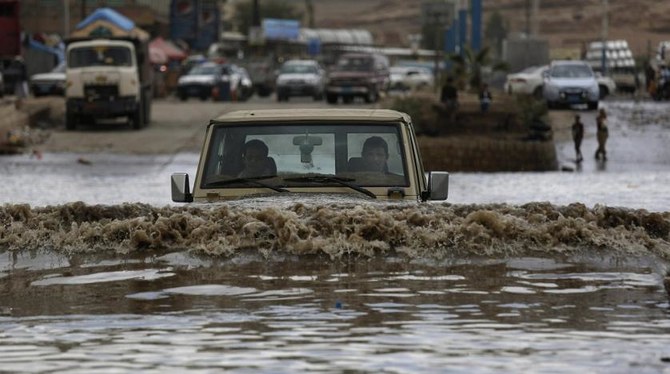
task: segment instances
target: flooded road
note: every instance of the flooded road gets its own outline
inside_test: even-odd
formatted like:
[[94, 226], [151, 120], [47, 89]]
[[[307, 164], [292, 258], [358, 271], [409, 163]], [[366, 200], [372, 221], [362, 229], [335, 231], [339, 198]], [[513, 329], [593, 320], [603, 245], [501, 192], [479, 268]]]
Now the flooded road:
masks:
[[[599, 164], [589, 156], [595, 151], [594, 126], [587, 125], [581, 170], [540, 173], [452, 173], [448, 203], [398, 204], [372, 202], [357, 196], [334, 200], [268, 197], [212, 206], [175, 205], [169, 201], [169, 174], [178, 171], [194, 173], [197, 157], [192, 151], [162, 156], [46, 153], [41, 160], [26, 155], [0, 158], [0, 276], [0, 372], [274, 372], [347, 372], [432, 373], [437, 371], [470, 372], [541, 372], [654, 373], [670, 371], [670, 304], [663, 284], [670, 262], [670, 157], [667, 150], [668, 123], [665, 108], [649, 102], [640, 112], [633, 102], [608, 103], [611, 129], [607, 165]], [[574, 156], [571, 142], [557, 144], [561, 164], [568, 165]]]

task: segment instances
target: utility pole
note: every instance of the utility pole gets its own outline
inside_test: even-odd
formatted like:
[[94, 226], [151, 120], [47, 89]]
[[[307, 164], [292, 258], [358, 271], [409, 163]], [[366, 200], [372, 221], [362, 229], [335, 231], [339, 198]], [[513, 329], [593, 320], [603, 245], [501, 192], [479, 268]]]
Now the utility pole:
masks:
[[601, 36], [602, 41], [601, 62], [601, 71], [603, 75], [607, 75], [607, 44], [608, 34], [609, 12], [609, 0], [603, 0], [603, 10]]
[[540, 0], [533, 0], [532, 17], [531, 16], [532, 22], [532, 35], [536, 37], [539, 36], [539, 16]]
[[70, 19], [70, 1], [68, 0], [63, 0], [63, 13], [64, 17], [63, 26], [63, 38], [67, 37], [69, 35]]

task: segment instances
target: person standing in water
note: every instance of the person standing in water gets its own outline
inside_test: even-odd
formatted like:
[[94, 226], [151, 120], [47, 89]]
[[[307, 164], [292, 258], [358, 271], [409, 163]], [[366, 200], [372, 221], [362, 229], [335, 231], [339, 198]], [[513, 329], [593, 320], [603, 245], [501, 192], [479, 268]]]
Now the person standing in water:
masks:
[[601, 108], [597, 117], [596, 116], [597, 131], [597, 135], [598, 147], [596, 151], [595, 156], [596, 160], [607, 161], [606, 150], [606, 144], [608, 137], [607, 116], [605, 110]]
[[571, 128], [573, 141], [574, 143], [576, 155], [576, 162], [582, 162], [583, 158], [581, 150], [581, 144], [583, 139], [584, 133], [584, 126], [580, 119], [580, 115], [575, 115], [575, 118]]

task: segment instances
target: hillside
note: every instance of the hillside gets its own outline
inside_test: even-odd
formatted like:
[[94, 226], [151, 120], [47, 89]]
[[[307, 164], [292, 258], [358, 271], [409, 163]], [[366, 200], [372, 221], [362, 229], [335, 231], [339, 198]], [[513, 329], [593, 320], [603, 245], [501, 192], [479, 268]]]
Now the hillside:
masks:
[[[324, 28], [365, 28], [373, 33], [378, 44], [397, 46], [408, 46], [407, 35], [420, 32], [420, 0], [314, 0], [316, 26]], [[567, 49], [581, 48], [583, 43], [601, 38], [602, 13], [602, 0], [542, 0], [538, 17], [540, 35], [548, 39], [553, 49]], [[648, 48], [655, 49], [659, 41], [670, 40], [670, 1], [648, 0], [609, 0], [610, 8], [609, 39], [626, 39], [637, 56], [646, 55]], [[508, 25], [509, 32], [523, 32], [526, 28], [526, 0], [497, 0], [484, 2], [484, 27], [492, 12], [499, 11]]]

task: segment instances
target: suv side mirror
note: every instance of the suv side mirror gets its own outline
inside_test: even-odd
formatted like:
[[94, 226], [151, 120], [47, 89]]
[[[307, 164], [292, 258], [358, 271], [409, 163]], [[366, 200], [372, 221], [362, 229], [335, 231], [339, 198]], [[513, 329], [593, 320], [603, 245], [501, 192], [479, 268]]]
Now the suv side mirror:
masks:
[[441, 171], [433, 171], [426, 173], [428, 185], [428, 190], [424, 196], [424, 200], [446, 200], [448, 196], [449, 173]]
[[193, 196], [190, 192], [189, 176], [185, 173], [174, 173], [171, 177], [171, 197], [174, 202], [193, 202]]

